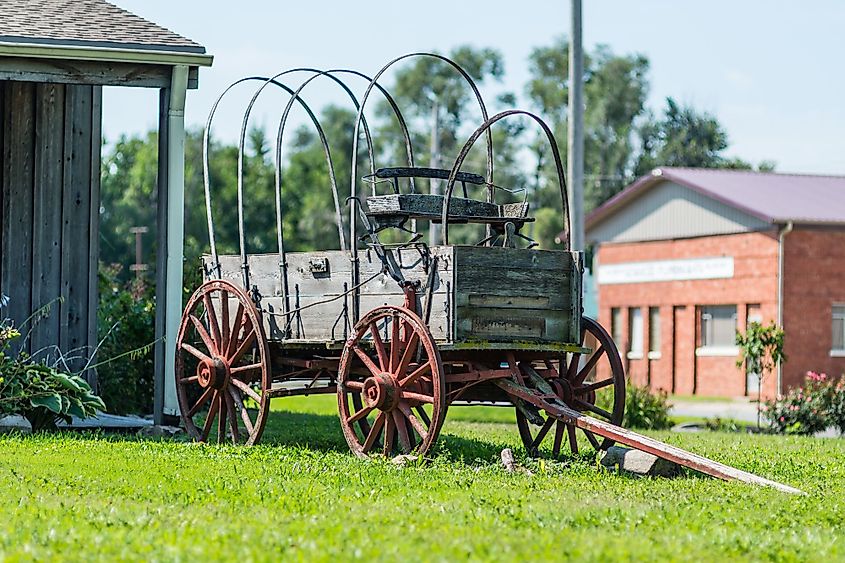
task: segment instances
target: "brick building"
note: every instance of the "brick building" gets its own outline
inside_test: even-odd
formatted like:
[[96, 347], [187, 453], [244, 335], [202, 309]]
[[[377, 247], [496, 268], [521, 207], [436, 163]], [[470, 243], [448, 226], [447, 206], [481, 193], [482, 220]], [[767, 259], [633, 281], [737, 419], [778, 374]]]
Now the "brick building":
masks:
[[609, 328], [622, 353], [629, 376], [635, 382], [675, 393], [720, 396], [757, 395], [758, 377], [736, 367], [735, 330], [754, 320], [780, 323], [785, 329], [785, 350], [788, 360], [776, 374], [763, 380], [763, 394], [768, 396], [802, 381], [808, 369], [833, 374], [845, 373], [845, 177], [794, 175], [725, 170], [659, 168], [646, 175], [590, 214], [586, 221], [587, 242], [596, 245], [593, 269], [597, 285], [600, 323]]

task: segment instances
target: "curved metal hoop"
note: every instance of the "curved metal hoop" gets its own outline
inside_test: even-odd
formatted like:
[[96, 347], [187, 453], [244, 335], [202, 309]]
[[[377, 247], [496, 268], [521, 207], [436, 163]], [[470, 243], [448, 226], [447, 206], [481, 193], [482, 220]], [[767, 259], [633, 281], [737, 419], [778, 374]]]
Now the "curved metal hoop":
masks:
[[[560, 191], [563, 205], [562, 212], [563, 225], [568, 236], [570, 229], [570, 218], [565, 176], [556, 140], [551, 130], [543, 120], [533, 113], [522, 110], [508, 110], [499, 113], [487, 120], [473, 132], [460, 152], [452, 168], [446, 189], [441, 219], [442, 223], [442, 243], [448, 246], [448, 211], [458, 172], [470, 150], [479, 137], [485, 132], [489, 133], [492, 125], [504, 118], [515, 115], [524, 115], [533, 119], [542, 129], [545, 133], [552, 151], [559, 182]], [[569, 249], [568, 237], [564, 249]]]
[[[221, 275], [220, 266], [218, 256], [214, 228], [210, 188], [209, 153], [209, 147], [211, 126], [218, 107], [223, 98], [237, 85], [250, 81], [263, 81], [262, 85], [251, 101], [244, 118], [239, 145], [238, 172], [238, 214], [239, 242], [244, 272], [244, 287], [248, 287], [248, 271], [246, 267], [246, 253], [243, 223], [243, 180], [242, 176], [243, 164], [243, 148], [245, 140], [245, 129], [249, 114], [260, 91], [271, 83], [293, 95], [293, 90], [272, 78], [256, 76], [242, 78], [232, 83], [218, 96], [209, 113], [204, 133], [203, 144], [203, 176], [210, 247], [213, 265], [218, 279]], [[298, 98], [300, 104], [305, 108], [316, 128], [321, 131], [319, 123], [312, 111], [302, 99]], [[297, 70], [316, 71], [315, 69], [295, 69], [288, 72], [293, 72]]]

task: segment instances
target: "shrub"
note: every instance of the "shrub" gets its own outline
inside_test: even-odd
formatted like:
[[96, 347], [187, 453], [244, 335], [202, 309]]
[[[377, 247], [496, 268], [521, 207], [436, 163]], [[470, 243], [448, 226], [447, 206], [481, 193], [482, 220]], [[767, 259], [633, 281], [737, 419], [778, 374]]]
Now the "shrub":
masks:
[[626, 387], [626, 406], [623, 426], [630, 428], [647, 429], [657, 430], [670, 428], [672, 423], [669, 417], [669, 411], [671, 407], [668, 401], [668, 394], [662, 390], [653, 391], [647, 386], [638, 386], [628, 381]]
[[[669, 417], [669, 410], [671, 406], [668, 402], [668, 394], [663, 390], [653, 391], [648, 386], [637, 386], [627, 379], [626, 386], [626, 400], [625, 411], [622, 425], [627, 428], [660, 430], [671, 427], [672, 423]], [[612, 393], [606, 393], [598, 392], [597, 397], [597, 405], [608, 411], [612, 411]]]
[[57, 421], [63, 420], [69, 423], [72, 415], [81, 418], [85, 418], [95, 415], [97, 410], [106, 409], [103, 401], [93, 393], [89, 385], [81, 377], [61, 372], [52, 366], [34, 361], [24, 352], [14, 356], [8, 352], [10, 342], [21, 336], [19, 332], [6, 321], [0, 321], [0, 417], [15, 414], [23, 416], [30, 422], [34, 431], [55, 429]]
[[791, 389], [783, 396], [779, 396], [776, 400], [767, 401], [763, 409], [773, 430], [779, 433], [809, 435], [825, 430], [830, 425], [830, 409], [836, 386], [831, 384], [826, 375], [808, 371], [806, 380], [803, 386]]
[[98, 372], [99, 392], [114, 414], [146, 414], [152, 412], [154, 391], [154, 357], [151, 346], [155, 337], [155, 305], [153, 288], [140, 279], [135, 279], [125, 282], [119, 279], [122, 268], [119, 264], [100, 268], [99, 277], [100, 296], [98, 314], [99, 338], [101, 342], [97, 357], [106, 359], [99, 363]]

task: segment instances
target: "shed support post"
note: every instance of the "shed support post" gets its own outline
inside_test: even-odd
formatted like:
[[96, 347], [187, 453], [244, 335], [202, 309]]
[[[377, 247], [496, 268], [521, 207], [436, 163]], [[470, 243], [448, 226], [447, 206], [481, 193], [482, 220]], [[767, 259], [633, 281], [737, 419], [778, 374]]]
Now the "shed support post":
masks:
[[162, 89], [160, 103], [158, 205], [158, 233], [156, 307], [156, 339], [154, 411], [155, 423], [162, 424], [166, 416], [179, 415], [174, 376], [176, 339], [182, 312], [182, 294], [184, 235], [184, 184], [185, 134], [184, 111], [188, 77], [188, 66], [177, 65], [173, 67], [170, 88]]

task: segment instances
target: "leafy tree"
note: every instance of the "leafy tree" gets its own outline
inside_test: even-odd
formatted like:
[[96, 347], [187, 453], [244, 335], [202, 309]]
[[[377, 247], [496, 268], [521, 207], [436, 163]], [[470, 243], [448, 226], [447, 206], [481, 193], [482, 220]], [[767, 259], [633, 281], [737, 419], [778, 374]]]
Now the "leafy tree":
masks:
[[[641, 55], [616, 56], [605, 46], [598, 46], [595, 51], [584, 55], [585, 141], [585, 207], [588, 211], [619, 191], [630, 179], [635, 158], [634, 135], [637, 123], [644, 114], [644, 105], [648, 90], [647, 72], [649, 67], [648, 59]], [[569, 43], [565, 37], [559, 37], [553, 45], [534, 48], [529, 58], [529, 70], [531, 77], [526, 87], [526, 92], [532, 104], [552, 126], [562, 158], [566, 159], [567, 118], [569, 89], [568, 74]], [[533, 147], [536, 155], [535, 186], [539, 192], [539, 201], [544, 205], [551, 205], [558, 198], [552, 163], [544, 137], [538, 135]]]
[[739, 348], [740, 356], [736, 363], [737, 367], [745, 366], [746, 372], [757, 374], [759, 379], [758, 388], [758, 428], [760, 425], [762, 384], [765, 376], [786, 360], [784, 352], [784, 331], [773, 322], [768, 326], [755, 321], [749, 324], [744, 335], [737, 330], [735, 341]]

